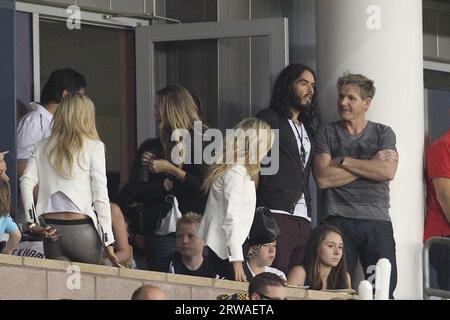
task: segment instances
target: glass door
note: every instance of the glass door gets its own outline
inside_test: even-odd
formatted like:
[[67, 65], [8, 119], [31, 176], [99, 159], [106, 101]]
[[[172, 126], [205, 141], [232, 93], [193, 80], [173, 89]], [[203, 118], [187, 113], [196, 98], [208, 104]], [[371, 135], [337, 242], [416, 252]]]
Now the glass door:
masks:
[[202, 114], [209, 126], [223, 130], [232, 127], [243, 118], [253, 115], [259, 110], [268, 106], [272, 86], [278, 74], [288, 63], [288, 45], [287, 18], [242, 21], [174, 24], [145, 27], [137, 27], [136, 32], [137, 98], [137, 125], [138, 143], [157, 135], [157, 128], [152, 113], [156, 91], [167, 85], [176, 83], [184, 86], [200, 100]]

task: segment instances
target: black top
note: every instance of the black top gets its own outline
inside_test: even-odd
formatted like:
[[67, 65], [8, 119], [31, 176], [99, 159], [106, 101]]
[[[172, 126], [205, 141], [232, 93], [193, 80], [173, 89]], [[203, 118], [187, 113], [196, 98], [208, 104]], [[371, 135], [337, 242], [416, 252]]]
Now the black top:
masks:
[[[203, 155], [203, 150], [208, 142], [203, 140], [203, 134], [206, 129], [204, 127], [202, 132], [195, 132], [191, 129], [190, 133], [191, 149], [189, 155], [191, 159], [183, 164], [182, 168], [186, 173], [185, 181], [184, 182], [174, 179], [174, 185], [173, 192], [177, 198], [179, 204], [179, 208], [182, 214], [192, 211], [198, 214], [203, 215], [206, 206], [207, 196], [201, 189], [204, 180], [208, 172], [209, 166], [204, 161], [203, 156], [201, 158], [199, 163], [195, 163], [194, 158], [195, 152], [200, 153], [197, 148], [201, 149], [201, 155]], [[197, 146], [195, 141], [200, 141], [201, 145]]]
[[305, 125], [307, 132], [311, 142], [311, 154], [305, 167], [302, 164], [296, 139], [288, 120], [269, 108], [260, 111], [256, 116], [265, 121], [270, 125], [272, 129], [279, 129], [279, 145], [275, 142], [271, 151], [275, 150], [279, 150], [279, 171], [274, 175], [261, 175], [257, 192], [257, 207], [261, 206], [273, 209], [285, 211], [293, 214], [295, 207], [304, 192], [308, 211], [308, 216], [311, 216], [311, 196], [308, 186], [312, 160], [314, 152], [314, 146], [312, 138], [312, 134]]
[[178, 274], [194, 276], [213, 278], [217, 278], [219, 277], [216, 272], [213, 266], [206, 257], [201, 266], [196, 270], [189, 270], [182, 262], [180, 253], [177, 251], [168, 256], [162, 260], [160, 265], [158, 271], [162, 272]]
[[134, 160], [129, 180], [126, 186], [122, 189], [121, 194], [122, 201], [126, 203], [122, 206], [125, 208], [124, 212], [129, 220], [129, 224], [130, 232], [137, 234], [144, 234], [153, 233], [157, 220], [165, 216], [171, 208], [171, 204], [165, 201], [165, 197], [170, 193], [164, 189], [163, 182], [167, 176], [162, 173], [156, 174], [149, 171], [147, 167], [141, 165], [141, 160], [142, 154], [146, 151], [153, 153], [159, 158], [163, 158], [164, 156], [162, 144], [158, 138], [149, 138], [142, 143], [138, 150]]

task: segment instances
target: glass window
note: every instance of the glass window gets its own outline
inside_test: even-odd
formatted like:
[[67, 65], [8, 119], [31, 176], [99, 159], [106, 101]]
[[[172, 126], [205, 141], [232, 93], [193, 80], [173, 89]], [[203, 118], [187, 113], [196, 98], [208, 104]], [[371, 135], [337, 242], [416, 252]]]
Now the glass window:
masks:
[[425, 102], [425, 110], [426, 114], [425, 117], [426, 121], [425, 125], [426, 131], [426, 144], [429, 145], [437, 138], [444, 134], [449, 128], [450, 93], [450, 73], [446, 72], [429, 70], [424, 70]]

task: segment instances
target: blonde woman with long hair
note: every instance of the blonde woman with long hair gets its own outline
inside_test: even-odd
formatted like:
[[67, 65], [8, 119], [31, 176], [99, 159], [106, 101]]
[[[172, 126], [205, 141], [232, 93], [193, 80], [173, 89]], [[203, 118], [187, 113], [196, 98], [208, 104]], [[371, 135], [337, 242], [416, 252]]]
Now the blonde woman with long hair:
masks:
[[[145, 207], [152, 211], [146, 216], [150, 234], [146, 234], [146, 251], [151, 269], [155, 269], [159, 264], [159, 260], [176, 250], [175, 232], [164, 235], [156, 233], [158, 219], [166, 215], [171, 206], [167, 207], [166, 196], [170, 194], [175, 196], [178, 202], [178, 207], [182, 214], [189, 212], [196, 212], [203, 213], [207, 197], [201, 190], [208, 168], [203, 159], [194, 159], [195, 150], [203, 152], [205, 142], [203, 137], [206, 127], [200, 121], [199, 109], [188, 90], [179, 85], [170, 85], [158, 91], [156, 96], [154, 116], [159, 125], [162, 150], [155, 144], [151, 151], [145, 151], [142, 155], [142, 165], [150, 170], [148, 187], [151, 187], [151, 193], [145, 197], [149, 200]], [[178, 135], [179, 132], [184, 132], [185, 136]], [[191, 141], [191, 146], [184, 142]]]
[[273, 136], [270, 126], [264, 121], [254, 118], [243, 119], [227, 136], [222, 154], [217, 157], [216, 163], [212, 166], [204, 184], [204, 191], [209, 193], [205, 211], [197, 233], [200, 238], [204, 239], [209, 249], [209, 257], [219, 275], [231, 280], [247, 281], [242, 264], [244, 260], [242, 246], [249, 233], [254, 217], [256, 206], [256, 190], [255, 183], [261, 169], [260, 162], [272, 146]]
[[[29, 230], [44, 236], [44, 251], [46, 258], [86, 263], [101, 264], [104, 250], [107, 258], [116, 266], [120, 266], [118, 259], [114, 254], [114, 240], [111, 224], [111, 213], [107, 187], [104, 145], [99, 138], [95, 123], [95, 105], [86, 95], [74, 94], [63, 98], [54, 116], [52, 131], [50, 137], [39, 142], [32, 156], [28, 161], [24, 174], [19, 181]], [[39, 183], [39, 188], [36, 207], [34, 204], [33, 189]]]
[[[198, 108], [188, 90], [179, 85], [172, 85], [159, 90], [157, 94], [154, 113], [155, 119], [159, 122], [160, 136], [160, 140], [164, 150], [164, 159], [160, 159], [150, 153], [144, 153], [142, 158], [143, 164], [147, 166], [152, 173], [165, 173], [168, 177], [164, 182], [164, 186], [167, 192], [173, 191], [178, 200], [180, 210], [183, 214], [189, 212], [203, 212], [206, 202], [206, 198], [201, 191], [204, 179], [208, 170], [208, 166], [204, 163], [203, 159], [198, 159], [201, 163], [195, 163], [194, 154], [194, 148], [201, 148], [202, 154], [204, 148], [202, 136], [207, 127], [203, 125], [196, 131], [195, 122], [201, 122]], [[180, 135], [176, 134], [177, 130], [190, 135], [184, 138]], [[191, 142], [188, 146], [182, 142], [186, 138]], [[200, 145], [194, 145], [196, 140], [202, 142]]]

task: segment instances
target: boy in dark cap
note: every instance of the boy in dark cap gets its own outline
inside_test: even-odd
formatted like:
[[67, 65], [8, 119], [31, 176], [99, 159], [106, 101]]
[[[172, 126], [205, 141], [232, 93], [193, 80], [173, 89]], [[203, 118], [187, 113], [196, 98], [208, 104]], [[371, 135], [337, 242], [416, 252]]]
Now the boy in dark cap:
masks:
[[281, 271], [275, 268], [270, 267], [275, 259], [276, 253], [276, 241], [281, 233], [276, 221], [273, 217], [269, 209], [262, 207], [256, 209], [254, 220], [247, 241], [249, 245], [249, 249], [246, 262], [244, 264], [244, 271], [249, 282], [254, 276], [263, 272], [269, 272], [279, 275], [283, 280], [287, 280], [285, 274]]

